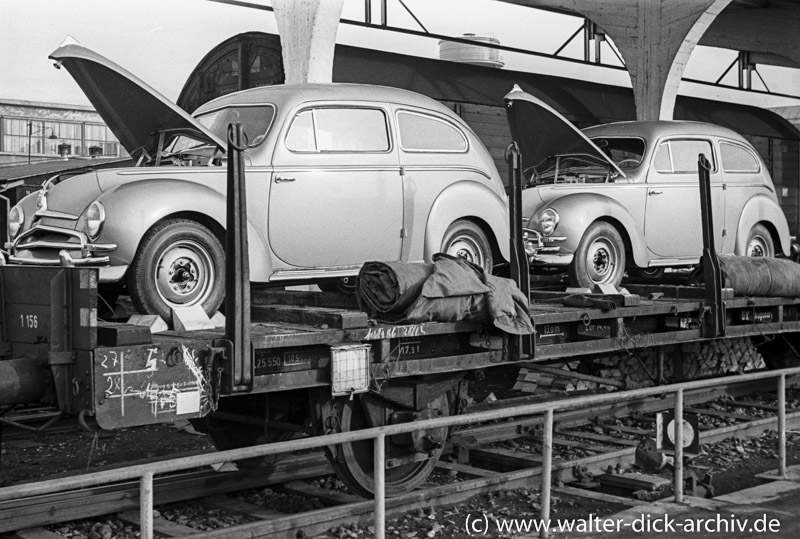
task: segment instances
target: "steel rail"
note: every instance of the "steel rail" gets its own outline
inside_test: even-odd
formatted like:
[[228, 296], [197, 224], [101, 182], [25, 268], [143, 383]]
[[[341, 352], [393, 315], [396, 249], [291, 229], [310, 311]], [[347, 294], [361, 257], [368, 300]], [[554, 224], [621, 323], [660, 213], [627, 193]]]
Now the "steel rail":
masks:
[[[250, 447], [136, 466], [120, 470], [90, 473], [81, 476], [49, 480], [38, 483], [18, 485], [0, 489], [0, 501], [83, 488], [126, 480], [137, 479], [141, 481], [140, 518], [142, 539], [153, 539], [152, 514], [152, 478], [155, 474], [172, 472], [225, 462], [334, 445], [381, 438], [423, 430], [466, 425], [476, 422], [505, 419], [517, 415], [551, 414], [557, 410], [576, 409], [622, 401], [634, 397], [657, 396], [676, 394], [676, 404], [682, 400], [683, 391], [712, 387], [720, 382], [716, 378], [584, 397], [553, 402], [537, 403], [499, 410], [424, 420], [309, 438]], [[744, 383], [765, 379], [778, 378], [777, 389], [779, 402], [785, 402], [785, 376], [800, 374], [800, 368], [790, 368], [736, 376], [738, 382]], [[778, 432], [779, 454], [785, 454], [785, 414], [779, 417]], [[375, 515], [382, 519], [385, 514], [385, 492], [376, 494], [374, 501]], [[374, 451], [374, 470], [385, 470], [385, 454]], [[550, 497], [551, 485], [541, 482], [542, 498]], [[543, 468], [549, 474], [552, 469], [552, 459], [544, 459]], [[385, 538], [383, 527], [375, 526], [375, 538]], [[544, 437], [552, 436], [552, 421], [546, 423]], [[683, 462], [676, 458], [676, 474], [682, 474]], [[682, 489], [676, 489], [676, 501], [682, 494]], [[785, 464], [780, 472], [785, 475]]]

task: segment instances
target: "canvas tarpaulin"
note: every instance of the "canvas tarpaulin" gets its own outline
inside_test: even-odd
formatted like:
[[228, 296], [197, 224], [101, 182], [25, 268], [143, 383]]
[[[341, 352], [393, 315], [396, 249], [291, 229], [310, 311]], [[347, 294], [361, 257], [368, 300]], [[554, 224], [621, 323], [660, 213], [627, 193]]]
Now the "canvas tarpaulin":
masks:
[[734, 290], [734, 294], [738, 296], [786, 297], [800, 297], [800, 264], [788, 259], [764, 257], [751, 257], [728, 255], [719, 255], [718, 259], [723, 279], [723, 286]]
[[528, 299], [511, 280], [486, 274], [481, 268], [464, 260], [442, 254], [436, 254], [433, 264], [393, 262], [366, 262], [358, 275], [357, 298], [360, 306], [370, 317], [393, 323], [405, 323], [470, 321], [491, 324], [509, 333], [516, 334], [531, 334], [534, 330], [530, 319]]

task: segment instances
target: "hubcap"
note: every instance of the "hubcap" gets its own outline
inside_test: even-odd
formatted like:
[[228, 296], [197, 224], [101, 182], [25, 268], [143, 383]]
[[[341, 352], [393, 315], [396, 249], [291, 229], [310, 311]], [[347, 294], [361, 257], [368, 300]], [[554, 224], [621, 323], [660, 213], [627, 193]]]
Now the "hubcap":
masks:
[[451, 242], [446, 251], [447, 254], [466, 260], [475, 264], [480, 267], [484, 268], [484, 254], [477, 242], [470, 236], [456, 236]]
[[201, 303], [209, 296], [214, 278], [214, 269], [211, 257], [207, 250], [197, 242], [186, 240], [171, 244], [162, 254], [157, 263], [154, 276], [157, 290], [160, 297], [168, 304], [174, 306], [186, 306]]
[[758, 236], [752, 238], [748, 246], [747, 252], [749, 257], [763, 257], [768, 256], [768, 250], [766, 242], [762, 237]]
[[588, 270], [589, 276], [592, 281], [596, 283], [605, 283], [611, 280], [615, 272], [618, 261], [618, 253], [614, 244], [606, 238], [598, 238], [590, 247], [588, 255], [590, 262]]

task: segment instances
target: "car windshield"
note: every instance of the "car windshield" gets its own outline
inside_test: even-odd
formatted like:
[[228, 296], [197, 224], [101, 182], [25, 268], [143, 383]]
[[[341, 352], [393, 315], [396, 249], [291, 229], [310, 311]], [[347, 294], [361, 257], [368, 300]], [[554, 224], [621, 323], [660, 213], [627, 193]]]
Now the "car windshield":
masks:
[[[221, 108], [197, 115], [195, 119], [223, 141], [227, 141], [227, 130], [229, 124], [241, 123], [249, 146], [256, 145], [264, 139], [274, 119], [275, 108], [271, 105], [243, 106], [239, 105]], [[205, 146], [208, 144], [186, 136], [178, 136], [169, 149], [170, 155]]]
[[645, 143], [643, 139], [631, 137], [597, 137], [591, 139], [606, 155], [610, 157], [619, 168], [624, 171], [635, 169], [641, 164], [645, 149]]
[[609, 181], [617, 172], [604, 160], [596, 156], [585, 153], [566, 153], [549, 156], [539, 163], [525, 171], [526, 176], [531, 184], [554, 183], [595, 183]]

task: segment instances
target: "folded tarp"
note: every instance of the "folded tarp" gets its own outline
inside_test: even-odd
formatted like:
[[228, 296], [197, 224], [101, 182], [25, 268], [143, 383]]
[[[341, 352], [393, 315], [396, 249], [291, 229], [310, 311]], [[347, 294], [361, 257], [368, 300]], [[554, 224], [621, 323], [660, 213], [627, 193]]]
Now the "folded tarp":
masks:
[[749, 257], [729, 255], [720, 255], [718, 258], [724, 287], [733, 289], [736, 296], [786, 297], [800, 297], [800, 264], [788, 259], [763, 257]]
[[436, 254], [433, 264], [390, 262], [366, 262], [359, 273], [356, 296], [360, 306], [370, 317], [393, 323], [417, 323], [433, 321], [445, 322], [468, 321], [491, 324], [509, 333], [516, 334], [529, 334], [534, 332], [530, 318], [528, 299], [511, 280], [486, 274], [481, 268], [464, 260], [442, 254]]

